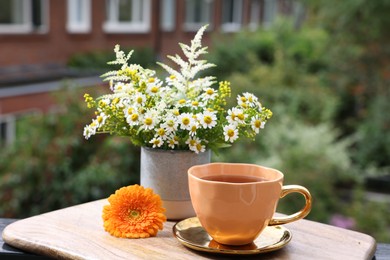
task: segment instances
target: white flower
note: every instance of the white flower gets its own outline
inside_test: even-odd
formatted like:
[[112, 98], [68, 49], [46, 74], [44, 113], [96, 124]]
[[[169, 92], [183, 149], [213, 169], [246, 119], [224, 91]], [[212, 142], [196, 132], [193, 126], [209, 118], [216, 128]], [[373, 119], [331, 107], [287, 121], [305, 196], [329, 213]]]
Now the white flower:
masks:
[[146, 101], [146, 97], [145, 95], [141, 93], [137, 93], [134, 98], [134, 102], [139, 105], [144, 105]]
[[214, 127], [217, 123], [217, 119], [216, 112], [206, 111], [200, 115], [198, 119], [201, 125], [206, 129], [206, 128], [210, 128], [210, 129]]
[[133, 112], [137, 110], [133, 107], [131, 106], [129, 106], [127, 107], [124, 109], [123, 108], [123, 112], [126, 118], [132, 114], [135, 113]]
[[168, 136], [166, 131], [165, 128], [161, 127], [157, 129], [156, 132], [156, 137], [161, 138], [163, 140], [169, 139], [168, 138]]
[[84, 128], [83, 134], [85, 138], [86, 139], [88, 140], [91, 136], [96, 134], [96, 126], [91, 124], [90, 125], [86, 125]]
[[172, 115], [168, 115], [165, 119], [165, 123], [164, 121], [161, 125], [162, 129], [163, 127], [167, 133], [171, 133], [176, 131], [178, 127], [178, 125], [177, 118], [176, 118]]
[[199, 126], [199, 123], [196, 121], [192, 121], [190, 124], [190, 128], [189, 132], [190, 136], [192, 136], [196, 135], [196, 132]]
[[207, 101], [208, 100], [214, 100], [217, 96], [217, 91], [215, 89], [211, 88], [205, 88], [204, 91], [205, 92], [201, 95], [202, 99]]
[[254, 130], [257, 135], [258, 133], [260, 128], [263, 129], [265, 125], [265, 122], [262, 122], [257, 114], [256, 116], [252, 117], [251, 124], [252, 129]]
[[92, 121], [96, 124], [96, 128], [98, 128], [104, 125], [106, 120], [109, 117], [103, 113], [101, 113]]
[[153, 148], [160, 147], [163, 145], [163, 140], [159, 137], [153, 137], [155, 138], [151, 139], [149, 143], [153, 144]]
[[201, 144], [201, 140], [199, 138], [195, 137], [196, 138], [191, 138], [187, 139], [186, 144], [188, 144], [190, 150], [194, 151], [195, 153], [204, 152], [205, 150], [205, 146]]
[[126, 122], [131, 126], [139, 125], [141, 119], [142, 119], [140, 114], [136, 111], [134, 112], [133, 112], [126, 117]]
[[157, 119], [155, 113], [149, 111], [145, 113], [142, 119], [142, 128], [148, 130], [152, 130], [157, 123]]
[[184, 113], [180, 115], [179, 115], [178, 119], [179, 119], [178, 121], [180, 125], [181, 129], [186, 130], [190, 130], [191, 126], [191, 124], [194, 120], [192, 114], [188, 113]]
[[256, 107], [258, 103], [258, 98], [252, 94], [247, 92], [246, 92], [244, 93], [243, 94], [244, 98], [246, 99], [246, 103], [251, 107]]
[[238, 140], [238, 130], [236, 125], [234, 124], [229, 124], [223, 128], [224, 132], [225, 141], [230, 141], [232, 144], [237, 138]]
[[172, 149], [174, 149], [177, 144], [178, 144], [178, 140], [177, 136], [173, 135], [171, 135], [168, 140], [168, 146]]
[[226, 116], [227, 121], [228, 119], [229, 124], [241, 124], [245, 123], [245, 119], [247, 116], [242, 109], [234, 107], [234, 108], [228, 110], [228, 116]]
[[154, 96], [155, 95], [160, 94], [160, 89], [163, 83], [159, 80], [155, 78], [149, 78], [147, 85], [146, 93], [150, 95], [150, 96]]

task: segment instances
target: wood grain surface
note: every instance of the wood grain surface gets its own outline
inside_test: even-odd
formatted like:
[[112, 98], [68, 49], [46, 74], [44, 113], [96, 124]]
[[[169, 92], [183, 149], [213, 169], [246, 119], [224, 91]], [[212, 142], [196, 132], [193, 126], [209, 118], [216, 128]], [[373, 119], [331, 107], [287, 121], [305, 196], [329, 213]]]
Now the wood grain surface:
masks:
[[[29, 252], [60, 259], [227, 259], [227, 255], [219, 255], [196, 251], [185, 247], [172, 235], [172, 228], [175, 222], [166, 222], [163, 230], [158, 233], [157, 237], [142, 239], [129, 239], [115, 238], [103, 230], [102, 207], [109, 202], [104, 199], [75, 206], [17, 221], [7, 226], [2, 233], [4, 241], [8, 244]], [[289, 244], [280, 250], [260, 255], [262, 259], [373, 259], [376, 247], [376, 241], [368, 235], [307, 220], [301, 220], [284, 226], [292, 232], [293, 237]], [[244, 257], [250, 259], [259, 259], [259, 255]]]

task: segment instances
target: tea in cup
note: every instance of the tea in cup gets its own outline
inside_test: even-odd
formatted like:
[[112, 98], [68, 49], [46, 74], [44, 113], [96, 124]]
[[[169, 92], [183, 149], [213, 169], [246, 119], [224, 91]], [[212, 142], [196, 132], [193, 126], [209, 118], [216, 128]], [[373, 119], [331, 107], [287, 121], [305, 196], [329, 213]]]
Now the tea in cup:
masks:
[[[283, 186], [283, 182], [284, 174], [277, 170], [253, 164], [229, 163], [210, 163], [191, 167], [188, 171], [189, 189], [192, 203], [197, 216], [201, 224], [206, 231], [213, 239], [219, 243], [227, 245], [243, 245], [251, 243], [256, 239], [267, 226], [284, 224], [301, 219], [308, 215], [311, 209], [312, 200], [310, 192], [304, 187], [297, 185], [289, 185]], [[275, 212], [279, 199], [292, 192], [297, 192], [303, 195], [305, 199], [305, 206], [299, 211], [291, 215], [277, 218], [273, 216]]]

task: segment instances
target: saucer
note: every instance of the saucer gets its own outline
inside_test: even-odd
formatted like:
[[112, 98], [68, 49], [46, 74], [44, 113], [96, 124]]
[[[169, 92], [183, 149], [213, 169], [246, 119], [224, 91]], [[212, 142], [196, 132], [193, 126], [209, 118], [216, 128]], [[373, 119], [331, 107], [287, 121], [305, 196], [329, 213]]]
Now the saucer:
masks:
[[193, 217], [180, 221], [173, 226], [173, 235], [185, 246], [195, 250], [213, 253], [224, 254], [246, 255], [263, 253], [277, 250], [282, 248], [291, 240], [292, 236], [291, 232], [283, 226], [270, 226], [266, 227], [256, 240], [250, 244], [241, 246], [232, 246], [220, 244], [211, 238], [201, 225], [197, 217]]

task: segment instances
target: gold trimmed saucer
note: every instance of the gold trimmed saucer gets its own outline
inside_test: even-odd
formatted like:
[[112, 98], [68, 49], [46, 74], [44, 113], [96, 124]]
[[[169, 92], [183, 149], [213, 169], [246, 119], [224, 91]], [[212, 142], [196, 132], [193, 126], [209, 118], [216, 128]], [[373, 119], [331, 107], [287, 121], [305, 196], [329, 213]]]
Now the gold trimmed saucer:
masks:
[[250, 244], [241, 246], [230, 246], [221, 244], [212, 239], [206, 231], [202, 227], [197, 217], [193, 217], [180, 221], [173, 226], [173, 235], [185, 246], [195, 250], [221, 254], [227, 254], [246, 255], [263, 253], [277, 250], [282, 248], [291, 240], [292, 236], [291, 232], [283, 226], [268, 226], [255, 241]]

